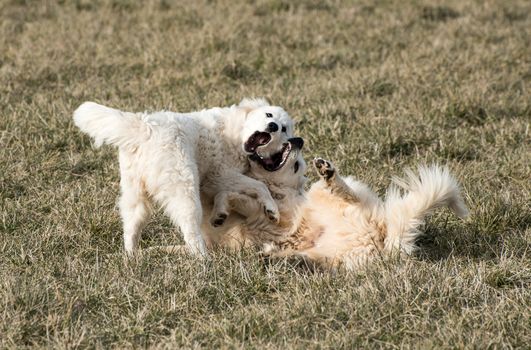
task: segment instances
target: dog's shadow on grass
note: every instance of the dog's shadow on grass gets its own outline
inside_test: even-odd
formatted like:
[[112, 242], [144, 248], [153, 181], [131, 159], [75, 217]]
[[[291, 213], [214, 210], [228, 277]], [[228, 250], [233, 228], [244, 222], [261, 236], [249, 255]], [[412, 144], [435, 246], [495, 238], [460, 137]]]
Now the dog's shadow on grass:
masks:
[[515, 236], [509, 240], [505, 239], [501, 234], [490, 232], [482, 232], [477, 230], [472, 224], [441, 227], [434, 224], [428, 223], [424, 230], [424, 234], [420, 236], [416, 243], [419, 248], [416, 254], [417, 259], [434, 262], [447, 259], [452, 256], [467, 259], [489, 261], [496, 260], [509, 249], [513, 254], [520, 255], [526, 254], [514, 242]]

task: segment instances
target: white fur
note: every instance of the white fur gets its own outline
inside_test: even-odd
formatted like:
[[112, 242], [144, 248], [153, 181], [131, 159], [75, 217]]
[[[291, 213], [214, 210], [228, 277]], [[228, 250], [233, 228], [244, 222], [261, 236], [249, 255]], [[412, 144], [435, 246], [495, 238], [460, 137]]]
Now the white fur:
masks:
[[[124, 247], [127, 252], [132, 252], [137, 248], [142, 228], [151, 212], [150, 199], [160, 204], [175, 225], [179, 226], [188, 247], [195, 253], [206, 254], [206, 248], [200, 227], [202, 219], [202, 209], [199, 192], [207, 199], [212, 199], [218, 192], [227, 188], [247, 193], [255, 198], [274, 217], [278, 218], [278, 209], [267, 188], [263, 183], [242, 174], [248, 170], [249, 164], [242, 144], [256, 131], [264, 131], [271, 121], [287, 128], [289, 132], [274, 132], [270, 143], [260, 148], [266, 153], [278, 151], [290, 136], [293, 130], [293, 124], [287, 113], [280, 107], [270, 106], [262, 99], [251, 100], [245, 99], [240, 105], [223, 108], [215, 108], [189, 113], [157, 112], [152, 114], [123, 112], [91, 102], [84, 103], [74, 113], [74, 122], [84, 132], [93, 137], [97, 146], [105, 143], [118, 146], [121, 178], [120, 183], [121, 190], [120, 211], [124, 226]], [[265, 113], [270, 113], [274, 116], [268, 119]]]
[[133, 150], [142, 143], [148, 140], [151, 133], [150, 125], [145, 123], [138, 114], [124, 112], [91, 102], [84, 102], [74, 113], [74, 123], [84, 132], [91, 135], [94, 139], [96, 147], [100, 147], [104, 143], [116, 145], [128, 149]]

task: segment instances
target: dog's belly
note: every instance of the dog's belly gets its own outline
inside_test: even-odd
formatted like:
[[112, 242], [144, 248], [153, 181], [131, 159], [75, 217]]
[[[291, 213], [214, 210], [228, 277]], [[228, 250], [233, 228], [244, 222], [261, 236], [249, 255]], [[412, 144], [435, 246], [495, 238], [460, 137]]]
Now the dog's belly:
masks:
[[333, 261], [337, 259], [341, 260], [350, 255], [368, 256], [375, 253], [383, 248], [383, 232], [379, 226], [376, 214], [364, 210], [359, 203], [352, 204], [335, 196], [330, 190], [325, 190], [318, 186], [314, 186], [308, 193], [308, 197], [300, 211], [301, 219], [296, 230], [290, 238], [280, 247], [297, 252], [317, 261]]

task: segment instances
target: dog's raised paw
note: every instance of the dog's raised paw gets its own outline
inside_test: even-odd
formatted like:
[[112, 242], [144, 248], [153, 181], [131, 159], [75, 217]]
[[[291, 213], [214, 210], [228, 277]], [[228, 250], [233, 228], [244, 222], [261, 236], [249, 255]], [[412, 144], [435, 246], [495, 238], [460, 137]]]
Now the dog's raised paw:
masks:
[[330, 162], [325, 160], [321, 158], [316, 158], [313, 160], [313, 164], [319, 176], [326, 181], [328, 181], [333, 178], [336, 172], [335, 168], [334, 167]]
[[210, 220], [211, 225], [214, 227], [218, 227], [223, 225], [228, 216], [226, 213], [220, 213], [218, 214]]
[[265, 208], [265, 213], [266, 215], [269, 219], [270, 220], [278, 224], [280, 221], [280, 216], [278, 212], [271, 209]]

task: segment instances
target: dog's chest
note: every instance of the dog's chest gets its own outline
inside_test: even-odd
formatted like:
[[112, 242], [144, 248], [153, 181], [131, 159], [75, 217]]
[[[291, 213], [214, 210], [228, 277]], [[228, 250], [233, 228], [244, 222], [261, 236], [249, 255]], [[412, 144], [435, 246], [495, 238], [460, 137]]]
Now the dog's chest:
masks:
[[199, 172], [202, 178], [206, 177], [217, 176], [223, 173], [227, 170], [235, 171], [242, 174], [247, 168], [247, 160], [239, 148], [234, 146], [219, 138], [219, 135], [213, 135], [209, 132], [202, 132], [199, 136], [197, 148], [197, 156]]

